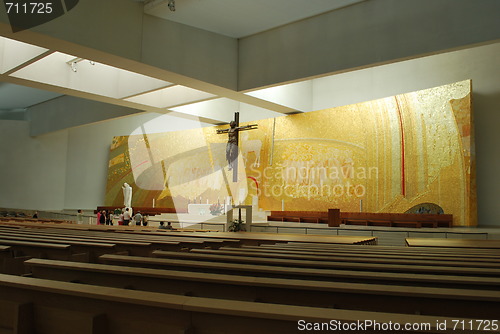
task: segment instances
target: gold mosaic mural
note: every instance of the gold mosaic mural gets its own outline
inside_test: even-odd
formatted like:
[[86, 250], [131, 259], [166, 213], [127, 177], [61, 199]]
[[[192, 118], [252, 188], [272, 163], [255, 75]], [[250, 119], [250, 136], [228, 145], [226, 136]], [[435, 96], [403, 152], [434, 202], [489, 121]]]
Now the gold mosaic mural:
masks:
[[122, 186], [125, 181], [133, 187], [133, 206], [150, 207], [170, 207], [184, 212], [191, 203], [223, 203], [227, 201], [257, 206], [261, 210], [325, 211], [329, 208], [339, 208], [343, 211], [388, 212], [404, 212], [420, 203], [433, 203], [454, 216], [454, 224], [458, 226], [476, 225], [475, 161], [471, 101], [471, 81], [467, 80], [443, 86], [352, 105], [257, 121], [258, 129], [240, 133], [240, 151], [237, 183], [232, 181], [232, 171], [228, 170], [225, 153], [227, 136], [215, 132], [228, 126], [212, 127], [173, 132], [115, 137], [111, 146], [106, 194], [106, 206], [123, 206]]

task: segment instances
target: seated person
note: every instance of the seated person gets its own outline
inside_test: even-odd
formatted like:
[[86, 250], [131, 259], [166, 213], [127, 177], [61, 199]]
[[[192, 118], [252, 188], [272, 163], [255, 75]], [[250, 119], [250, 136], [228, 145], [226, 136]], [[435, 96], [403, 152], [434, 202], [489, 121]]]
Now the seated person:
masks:
[[159, 224], [159, 229], [163, 229], [174, 230], [174, 229], [171, 224], [171, 222], [167, 222], [167, 225], [164, 225], [164, 223], [162, 220]]

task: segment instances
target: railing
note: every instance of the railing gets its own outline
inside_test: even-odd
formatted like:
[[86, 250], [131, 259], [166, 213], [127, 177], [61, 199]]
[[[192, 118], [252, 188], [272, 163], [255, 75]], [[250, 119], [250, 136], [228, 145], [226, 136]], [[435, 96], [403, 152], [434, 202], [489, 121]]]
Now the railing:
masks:
[[378, 237], [378, 245], [397, 246], [405, 246], [405, 238], [424, 236], [430, 233], [434, 235], [439, 234], [439, 237], [444, 238], [458, 238], [481, 239], [485, 240], [489, 238], [488, 232], [436, 231], [401, 230], [396, 228], [392, 229], [381, 229], [359, 228], [354, 229], [350, 228], [334, 227], [325, 228], [300, 226], [297, 224], [299, 226], [278, 226], [274, 225], [270, 226], [260, 226], [256, 225], [252, 226], [252, 232], [285, 233], [308, 234], [339, 235], [343, 236], [350, 235], [367, 236]]
[[[56, 212], [48, 211], [38, 211], [38, 218], [47, 219], [54, 219], [71, 221], [76, 223], [77, 221], [77, 216], [75, 212], [75, 214], [69, 213]], [[90, 224], [95, 225], [96, 223], [96, 217], [93, 215], [83, 215], [83, 224]]]
[[199, 225], [199, 229], [216, 230], [223, 232], [225, 232], [225, 228], [226, 228], [225, 224], [221, 223], [216, 223], [204, 222], [196, 223], [178, 222], [180, 228], [185, 228], [189, 229], [190, 228], [198, 228]]

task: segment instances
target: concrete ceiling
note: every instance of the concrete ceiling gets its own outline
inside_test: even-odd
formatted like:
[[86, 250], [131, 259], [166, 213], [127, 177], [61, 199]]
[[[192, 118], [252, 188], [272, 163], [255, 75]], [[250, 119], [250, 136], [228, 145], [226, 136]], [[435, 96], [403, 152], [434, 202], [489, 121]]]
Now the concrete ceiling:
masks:
[[[143, 1], [131, 0], [138, 2], [144, 2], [144, 12], [153, 16], [234, 38], [240, 38], [295, 22], [317, 15], [358, 3], [367, 0], [309, 0], [305, 2], [301, 0], [255, 0], [251, 1], [237, 0], [175, 0], [176, 10], [172, 12], [168, 7], [168, 0], [159, 0]], [[0, 119], [27, 119], [22, 113], [28, 108], [64, 95], [57, 90], [47, 91], [33, 87], [27, 87], [10, 82], [0, 82]], [[206, 119], [206, 121], [216, 124], [226, 120], [222, 116], [217, 119]], [[270, 118], [274, 110], [263, 114]], [[228, 108], [233, 108], [234, 104], [226, 103]], [[262, 104], [255, 107], [264, 111]], [[253, 99], [249, 95], [242, 99]]]
[[168, 6], [168, 0], [146, 1], [145, 13], [161, 18], [195, 27], [234, 38], [239, 38], [251, 35], [310, 17], [361, 2], [366, 0], [247, 0], [175, 0], [175, 11], [171, 11]]
[[[450, 0], [422, 7], [411, 1], [327, 0], [175, 0], [177, 10], [171, 11], [168, 6], [169, 0], [89, 0], [79, 4], [78, 10], [33, 29], [14, 34], [0, 13], [0, 119], [22, 119], [23, 110], [27, 109], [25, 120], [31, 120], [31, 135], [38, 135], [61, 129], [49, 126], [33, 131], [33, 125], [38, 125], [31, 116], [45, 117], [47, 122], [63, 117], [69, 122], [62, 124], [67, 128], [143, 112], [159, 113], [214, 124], [228, 123], [236, 110], [245, 110], [249, 121], [314, 110], [313, 91], [321, 90], [319, 79], [344, 72], [423, 56], [496, 40], [498, 21], [495, 1], [479, 7], [465, 0], [458, 3]], [[465, 34], [461, 22], [471, 16], [476, 18]], [[448, 18], [448, 29], [437, 35], [435, 28], [442, 25], [443, 18]], [[102, 6], [102, 11], [95, 13], [95, 4]], [[88, 17], [93, 17], [95, 24], [90, 26]], [[90, 108], [88, 101], [94, 102]]]
[[45, 101], [61, 96], [62, 94], [55, 93], [29, 87], [0, 82], [0, 110], [21, 110]]
[[[255, 0], [251, 1], [237, 0], [175, 0], [176, 10], [172, 12], [168, 6], [168, 0], [131, 0], [144, 3], [144, 13], [167, 20], [234, 38], [240, 38], [302, 20], [317, 15], [358, 3], [367, 0], [309, 0], [305, 2], [301, 0]], [[28, 108], [65, 95], [62, 90], [50, 88], [50, 91], [42, 90], [43, 86], [28, 87], [10, 82], [0, 82], [0, 119], [28, 119], [23, 113]], [[220, 115], [221, 108], [219, 103], [219, 114], [217, 118], [208, 118], [204, 120], [214, 124], [227, 121], [228, 116]], [[226, 114], [232, 114], [235, 105], [228, 100], [228, 96], [220, 96], [227, 109]], [[184, 115], [186, 108], [169, 109], [179, 116], [192, 116], [188, 112]], [[289, 112], [286, 106], [285, 111], [279, 110], [268, 111], [265, 115], [270, 118], [275, 112]], [[259, 113], [266, 104], [255, 105], [253, 112]], [[240, 94], [243, 100], [251, 104], [253, 97]], [[158, 111], [149, 109], [143, 111]], [[245, 107], [241, 105], [236, 109]], [[136, 107], [129, 104], [128, 107]], [[202, 111], [206, 114], [206, 110]]]

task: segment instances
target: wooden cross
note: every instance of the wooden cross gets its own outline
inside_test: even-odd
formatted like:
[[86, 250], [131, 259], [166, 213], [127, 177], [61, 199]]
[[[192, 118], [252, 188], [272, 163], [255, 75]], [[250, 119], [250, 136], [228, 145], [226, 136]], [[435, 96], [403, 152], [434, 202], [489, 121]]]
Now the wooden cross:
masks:
[[248, 125], [240, 127], [239, 124], [239, 112], [235, 112], [235, 120], [230, 122], [230, 128], [222, 130], [217, 130], [217, 134], [228, 133], [228, 142], [226, 148], [226, 159], [228, 163], [229, 170], [233, 169], [233, 182], [238, 182], [238, 159], [239, 151], [238, 147], [239, 143], [239, 132], [242, 131], [257, 129], [257, 124]]

